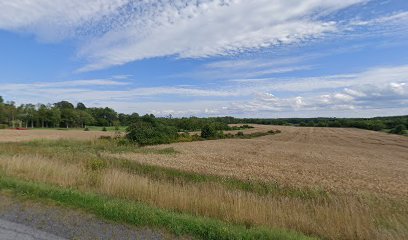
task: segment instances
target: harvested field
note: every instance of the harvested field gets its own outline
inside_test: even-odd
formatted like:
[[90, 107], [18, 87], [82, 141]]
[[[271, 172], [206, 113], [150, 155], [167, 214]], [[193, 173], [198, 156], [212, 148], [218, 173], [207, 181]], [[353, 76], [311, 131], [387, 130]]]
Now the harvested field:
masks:
[[408, 137], [356, 129], [330, 128], [304, 128], [280, 126], [271, 126], [253, 125], [257, 128], [245, 130], [247, 132], [266, 131], [272, 129], [280, 129], [282, 133], [275, 135], [251, 139], [229, 139], [212, 141], [181, 143], [151, 147], [156, 148], [173, 147], [180, 154], [172, 155], [153, 154], [149, 155], [134, 153], [110, 154], [116, 157], [128, 159], [143, 163], [201, 173], [235, 177], [244, 180], [248, 179], [277, 182], [284, 185], [299, 187], [317, 187], [341, 193], [371, 193], [396, 197], [408, 197]]
[[101, 136], [111, 136], [115, 133], [110, 132], [94, 131], [72, 130], [47, 130], [43, 129], [39, 130], [35, 129], [36, 130], [0, 130], [0, 142], [17, 142], [28, 141], [38, 139], [42, 139], [55, 140], [62, 139], [85, 140], [91, 140], [97, 138]]
[[[131, 143], [107, 139], [85, 141], [67, 140], [47, 140], [24, 142], [0, 142], [0, 173], [4, 174], [3, 185], [10, 187], [8, 177], [25, 181], [78, 190], [84, 193], [94, 193], [118, 199], [145, 204], [160, 209], [189, 214], [194, 217], [207, 217], [242, 226], [247, 229], [260, 226], [269, 229], [287, 229], [322, 239], [407, 239], [408, 235], [408, 165], [408, 146], [406, 137], [355, 129], [303, 128], [276, 126], [257, 126], [253, 129], [242, 130], [247, 133], [280, 129], [282, 133], [249, 139], [236, 139], [213, 140], [146, 147], [139, 147]], [[79, 134], [110, 133], [76, 131]], [[62, 134], [75, 133], [75, 131], [61, 131]], [[73, 134], [77, 139], [81, 139], [80, 135]]]

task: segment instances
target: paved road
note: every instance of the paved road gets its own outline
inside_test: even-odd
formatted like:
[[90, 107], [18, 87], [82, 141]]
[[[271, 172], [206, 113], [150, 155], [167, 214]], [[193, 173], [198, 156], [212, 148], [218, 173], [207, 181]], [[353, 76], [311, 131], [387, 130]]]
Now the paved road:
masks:
[[[156, 240], [179, 239], [172, 235], [156, 229], [141, 228], [133, 226], [110, 221], [105, 221], [94, 216], [78, 210], [68, 209], [60, 206], [41, 203], [28, 200], [22, 200], [0, 192], [0, 240], [52, 240], [56, 239], [61, 240], [67, 239], [86, 240], [108, 240], [112, 239], [119, 240]], [[190, 239], [181, 237], [181, 239]]]
[[64, 239], [54, 235], [20, 224], [11, 222], [4, 220], [0, 219], [0, 239], [3, 240], [64, 240]]

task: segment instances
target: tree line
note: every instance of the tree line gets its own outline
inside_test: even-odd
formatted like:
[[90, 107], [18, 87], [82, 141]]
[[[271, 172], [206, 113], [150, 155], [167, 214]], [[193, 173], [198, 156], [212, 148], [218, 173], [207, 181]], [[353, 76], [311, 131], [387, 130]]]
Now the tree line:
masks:
[[83, 103], [79, 103], [75, 106], [71, 103], [67, 101], [63, 101], [52, 104], [22, 104], [18, 106], [12, 101], [5, 102], [4, 100], [0, 95], [0, 128], [10, 128], [61, 128], [84, 128], [89, 125], [104, 126], [112, 126], [119, 123], [119, 116], [117, 112], [110, 108], [87, 108]]
[[369, 118], [291, 118], [269, 119], [253, 118], [215, 117], [204, 118], [192, 117], [174, 118], [170, 115], [166, 117], [156, 118], [153, 114], [141, 116], [137, 113], [127, 114], [116, 112], [114, 109], [106, 107], [87, 107], [82, 102], [75, 105], [67, 101], [62, 101], [52, 104], [22, 104], [18, 106], [12, 101], [5, 102], [0, 95], [0, 128], [14, 128], [18, 127], [31, 128], [84, 128], [87, 126], [100, 126], [104, 127], [115, 126], [129, 126], [141, 120], [148, 123], [152, 118], [155, 121], [154, 126], [168, 126], [174, 128], [179, 132], [200, 131], [206, 126], [211, 125], [216, 131], [235, 130], [228, 124], [248, 124], [281, 125], [287, 125], [309, 127], [337, 127], [358, 128], [379, 131], [384, 130], [392, 133], [405, 134], [408, 127], [408, 116], [383, 117]]

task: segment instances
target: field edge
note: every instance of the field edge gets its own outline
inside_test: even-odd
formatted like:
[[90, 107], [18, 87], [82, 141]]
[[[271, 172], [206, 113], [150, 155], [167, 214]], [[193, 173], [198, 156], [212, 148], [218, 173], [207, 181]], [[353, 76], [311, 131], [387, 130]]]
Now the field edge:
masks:
[[15, 178], [9, 177], [2, 174], [0, 177], [0, 190], [8, 190], [17, 195], [23, 195], [35, 200], [50, 200], [56, 203], [69, 207], [81, 209], [106, 219], [131, 224], [133, 225], [157, 228], [162, 228], [176, 235], [187, 235], [195, 237], [199, 239], [248, 239], [305, 240], [317, 239], [293, 231], [287, 230], [260, 228], [252, 228], [248, 229], [244, 226], [235, 225], [208, 218], [191, 216], [191, 215], [168, 211], [148, 206], [144, 204], [111, 198], [92, 193], [85, 192], [81, 192], [71, 189], [65, 189], [46, 184], [42, 184], [20, 180]]

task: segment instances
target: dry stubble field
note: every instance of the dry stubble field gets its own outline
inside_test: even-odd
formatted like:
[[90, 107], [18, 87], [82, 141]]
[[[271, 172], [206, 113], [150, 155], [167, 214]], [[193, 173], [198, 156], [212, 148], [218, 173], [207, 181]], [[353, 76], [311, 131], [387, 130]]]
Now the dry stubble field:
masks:
[[[400, 136], [358, 129], [310, 128], [254, 125], [254, 129], [245, 130], [246, 133], [280, 129], [282, 133], [251, 139], [228, 139], [154, 146], [135, 151], [129, 149], [125, 151], [102, 151], [97, 155], [109, 163], [107, 168], [101, 171], [89, 172], [88, 163], [95, 158], [93, 145], [99, 146], [97, 141], [84, 145], [73, 142], [57, 142], [54, 149], [52, 142], [17, 143], [0, 145], [4, 152], [0, 154], [0, 169], [9, 175], [31, 180], [96, 192], [111, 196], [144, 202], [157, 207], [220, 219], [224, 221], [252, 226], [262, 226], [295, 230], [308, 235], [320, 237], [324, 239], [408, 239], [408, 138]], [[147, 173], [133, 172], [129, 169], [117, 166], [114, 162], [123, 160], [143, 165], [163, 167], [198, 174], [235, 178], [244, 181], [257, 181], [276, 184], [287, 191], [260, 195], [255, 192], [248, 192], [215, 182], [198, 183], [171, 181], [151, 176]], [[96, 132], [62, 131], [19, 131], [20, 139], [13, 139], [12, 130], [0, 131], [0, 141], [22, 141], [40, 138], [55, 139], [91, 139], [108, 133]], [[318, 189], [329, 194], [306, 197], [290, 194], [307, 189]], [[174, 149], [175, 153], [165, 154], [169, 148]]]
[[[247, 132], [265, 131], [278, 128], [283, 133], [251, 139], [233, 139], [171, 144], [170, 146], [180, 153], [175, 155], [147, 155], [135, 153], [116, 154], [115, 156], [140, 162], [202, 173], [236, 177], [242, 179], [250, 179], [266, 181], [273, 181], [290, 186], [319, 187], [329, 190], [354, 193], [361, 192], [366, 192], [408, 197], [408, 137], [357, 129], [325, 128], [306, 128], [279, 126], [252, 125], [257, 128], [246, 130]], [[156, 148], [170, 147], [169, 145], [151, 147]]]
[[91, 140], [97, 138], [101, 136], [111, 136], [114, 134], [111, 132], [94, 131], [72, 130], [47, 130], [43, 129], [29, 130], [17, 130], [11, 129], [13, 130], [0, 130], [0, 142], [15, 142], [28, 141], [38, 139], [42, 139], [55, 140], [62, 139], [85, 140]]

